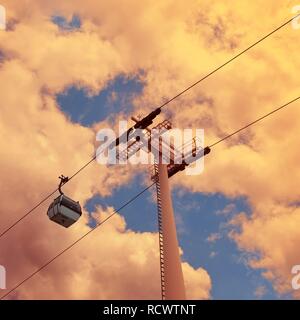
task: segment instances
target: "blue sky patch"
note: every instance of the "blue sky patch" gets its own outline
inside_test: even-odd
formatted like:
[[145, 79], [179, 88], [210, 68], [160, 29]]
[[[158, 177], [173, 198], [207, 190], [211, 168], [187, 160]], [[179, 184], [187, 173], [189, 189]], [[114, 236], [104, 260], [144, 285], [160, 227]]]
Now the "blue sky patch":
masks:
[[52, 22], [58, 26], [61, 30], [66, 31], [70, 31], [80, 29], [81, 25], [81, 21], [79, 16], [75, 15], [73, 15], [71, 19], [69, 21], [63, 16], [56, 15], [51, 18]]
[[[265, 294], [258, 299], [274, 299], [278, 298], [270, 283], [261, 276], [262, 270], [255, 270], [248, 267], [246, 263], [247, 255], [239, 251], [235, 243], [227, 237], [226, 223], [236, 214], [240, 212], [251, 214], [251, 209], [244, 197], [232, 199], [227, 198], [221, 194], [207, 194], [184, 192], [175, 188], [172, 193], [174, 209], [177, 227], [179, 242], [184, 252], [183, 259], [195, 268], [204, 267], [212, 277], [212, 298], [217, 299], [257, 299], [255, 292], [258, 287], [264, 287]], [[149, 191], [121, 211], [121, 215], [126, 219], [127, 228], [138, 232], [157, 232], [157, 209]], [[146, 186], [141, 183], [144, 181], [142, 176], [136, 176], [132, 183], [122, 187], [115, 191], [112, 196], [103, 198], [96, 196], [89, 200], [86, 205], [86, 209], [91, 213], [98, 204], [104, 207], [110, 206], [119, 207]], [[151, 190], [155, 193], [155, 187]]]
[[[261, 276], [262, 270], [251, 269], [246, 262], [249, 257], [247, 253], [239, 251], [235, 243], [227, 237], [228, 229], [227, 224], [230, 219], [241, 212], [251, 216], [251, 209], [246, 198], [228, 198], [221, 194], [211, 194], [191, 193], [181, 188], [175, 188], [172, 193], [174, 210], [177, 227], [179, 242], [184, 252], [183, 259], [195, 268], [202, 267], [207, 270], [212, 279], [212, 298], [217, 299], [274, 299], [278, 298], [270, 283]], [[57, 101], [62, 111], [69, 117], [72, 122], [87, 126], [91, 126], [95, 123], [111, 117], [120, 112], [130, 114], [133, 108], [132, 102], [134, 97], [142, 93], [144, 85], [138, 77], [132, 78], [123, 75], [115, 78], [97, 95], [90, 97], [85, 90], [72, 87], [65, 92], [57, 96]], [[148, 191], [120, 212], [127, 222], [127, 228], [139, 232], [157, 232], [157, 207], [151, 196], [156, 192], [154, 187], [151, 195]], [[117, 209], [144, 188], [144, 179], [142, 175], [137, 175], [131, 182], [115, 190], [111, 196], [105, 197], [95, 196], [86, 202], [85, 208], [91, 213], [98, 204], [105, 208], [112, 206]], [[263, 295], [259, 297], [255, 294], [258, 288], [262, 288]], [[95, 227], [95, 220], [91, 219], [90, 225]]]
[[98, 94], [94, 96], [89, 96], [85, 89], [79, 89], [74, 87], [69, 88], [66, 92], [62, 93], [57, 96], [57, 101], [62, 111], [69, 117], [71, 121], [88, 127], [111, 116], [121, 111], [121, 112], [130, 113], [133, 108], [132, 101], [133, 98], [141, 93], [144, 85], [138, 77], [131, 78], [124, 76], [117, 76], [115, 79], [108, 83], [106, 87]]
[[256, 299], [254, 292], [258, 286], [262, 286], [266, 287], [266, 293], [265, 297], [272, 298], [276, 298], [272, 289], [269, 283], [260, 276], [261, 270], [255, 270], [251, 269], [246, 265], [244, 256], [238, 249], [235, 243], [227, 237], [228, 230], [225, 226], [234, 215], [243, 212], [250, 215], [251, 209], [244, 197], [231, 199], [219, 194], [184, 193], [174, 190], [173, 197], [174, 208], [176, 217], [180, 215], [179, 234], [180, 243], [184, 251], [183, 260], [188, 262], [195, 268], [202, 267], [207, 270], [212, 279], [212, 297], [215, 299]]

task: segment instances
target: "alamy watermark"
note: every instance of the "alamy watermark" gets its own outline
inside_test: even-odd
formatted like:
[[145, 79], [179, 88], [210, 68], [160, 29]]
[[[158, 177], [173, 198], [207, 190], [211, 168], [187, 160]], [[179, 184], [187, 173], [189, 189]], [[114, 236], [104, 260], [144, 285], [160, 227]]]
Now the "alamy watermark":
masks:
[[127, 121], [119, 121], [118, 133], [109, 128], [103, 128], [97, 132], [96, 139], [100, 144], [96, 152], [98, 163], [103, 164], [151, 164], [159, 163], [175, 165], [186, 165], [186, 175], [196, 175], [202, 173], [204, 166], [204, 129], [172, 129], [166, 125], [159, 128], [147, 129], [128, 129], [128, 125]]
[[292, 20], [291, 25], [292, 23], [292, 28], [296, 30], [299, 29], [300, 29], [300, 4], [295, 6], [294, 6], [291, 11], [293, 15], [297, 15], [298, 13], [298, 16]]
[[5, 7], [0, 4], [0, 30], [6, 30], [6, 11]]
[[0, 290], [5, 290], [6, 288], [6, 270], [4, 266], [0, 265]]
[[295, 276], [292, 277], [291, 285], [294, 290], [299, 290], [300, 288], [300, 265], [294, 265], [291, 270], [291, 273], [295, 275]]

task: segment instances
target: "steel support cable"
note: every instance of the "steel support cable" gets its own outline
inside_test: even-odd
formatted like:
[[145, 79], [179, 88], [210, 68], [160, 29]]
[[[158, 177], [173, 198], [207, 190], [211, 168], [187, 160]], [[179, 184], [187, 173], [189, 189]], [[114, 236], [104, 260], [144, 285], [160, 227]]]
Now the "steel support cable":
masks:
[[[77, 240], [50, 260], [45, 264], [26, 278], [7, 293], [0, 298], [1, 299], [5, 298], [5, 297], [18, 288], [24, 283], [35, 275], [46, 267], [57, 258], [70, 249], [80, 241], [83, 239], [93, 231], [108, 220], [114, 215], [122, 209], [132, 202], [155, 184], [158, 183], [155, 181], [150, 185], [135, 196], [118, 209], [116, 210], [109, 216], [103, 221], [99, 223], [96, 227], [92, 229]], [[300, 99], [300, 95], [298, 97], [292, 100], [264, 115], [230, 134], [210, 145], [209, 147], [212, 147], [220, 143], [238, 133], [244, 130], [269, 116], [286, 107], [292, 103]], [[161, 220], [159, 220], [159, 224], [161, 227]], [[164, 276], [164, 272], [160, 274]], [[163, 254], [163, 251], [161, 256], [160, 254], [160, 259]], [[159, 240], [164, 240], [159, 238]], [[162, 296], [163, 298], [163, 291]]]
[[237, 134], [242, 131], [259, 122], [271, 115], [279, 111], [293, 103], [300, 99], [300, 96], [299, 96], [295, 98], [275, 109], [266, 114], [251, 122], [235, 131], [227, 135], [213, 143], [214, 144], [209, 145], [209, 148], [211, 148], [224, 141]]
[[156, 183], [154, 181], [152, 184], [145, 188], [133, 197], [120, 207], [117, 209], [102, 221], [98, 223], [95, 227], [84, 234], [79, 238], [68, 246], [53, 257], [40, 267], [25, 278], [6, 293], [2, 296], [1, 295], [0, 300], [4, 299], [6, 297], [11, 293], [17, 289], [44, 269], [58, 258], [77, 244], [106, 222], [110, 219], [117, 213], [123, 209], [130, 204], [144, 193], [149, 189]]
[[[300, 13], [282, 24], [249, 46], [213, 70], [197, 81], [180, 92], [170, 99], [165, 102], [156, 109], [161, 109], [194, 87], [205, 80], [218, 71], [251, 49], [275, 33], [287, 25], [300, 16]], [[29, 215], [54, 194], [58, 191], [58, 188], [49, 194], [44, 198], [36, 205], [17, 220], [0, 234], [0, 238], [1, 238], [25, 218]], [[70, 177], [67, 183], [83, 170], [97, 158], [97, 156], [95, 156]]]

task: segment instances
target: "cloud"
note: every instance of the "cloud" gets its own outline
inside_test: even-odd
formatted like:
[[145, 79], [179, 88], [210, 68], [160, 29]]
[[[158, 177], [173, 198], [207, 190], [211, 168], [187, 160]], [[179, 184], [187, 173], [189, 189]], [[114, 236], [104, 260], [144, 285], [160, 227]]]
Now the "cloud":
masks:
[[[158, 245], [158, 235], [154, 233], [139, 233], [127, 230], [124, 218], [117, 214], [87, 238], [58, 259], [35, 277], [20, 288], [15, 296], [20, 299], [134, 299], [160, 299], [159, 253], [157, 249]], [[9, 278], [8, 286], [11, 286], [47, 261], [75, 237], [88, 231], [89, 227], [85, 224], [86, 218], [81, 221], [73, 230], [61, 230], [59, 226], [52, 224], [45, 220], [39, 221], [40, 228], [34, 233], [34, 239], [29, 234], [26, 229], [19, 232], [17, 238], [26, 243], [26, 247], [22, 246], [14, 246], [15, 255], [7, 254], [11, 250], [8, 246], [4, 248], [4, 262], [7, 267]], [[187, 293], [189, 299], [208, 299], [210, 295], [211, 283], [210, 277], [203, 268], [195, 269], [183, 262], [183, 269]], [[99, 221], [105, 219], [114, 209], [109, 207], [105, 213], [99, 206], [93, 216]]]
[[[300, 123], [299, 101], [284, 110], [222, 144], [215, 147], [205, 160], [205, 170], [201, 177], [197, 178], [180, 174], [172, 179], [175, 186], [185, 188], [191, 192], [220, 193], [232, 198], [243, 196], [247, 198], [252, 211], [251, 217], [244, 216], [239, 236], [234, 238], [240, 250], [259, 255], [255, 262], [250, 258], [250, 267], [261, 270], [279, 293], [291, 293], [297, 298], [297, 293], [290, 288], [291, 267], [299, 262], [297, 243], [299, 233], [296, 227], [290, 225], [296, 225], [298, 209], [294, 205], [299, 199], [299, 189], [297, 185], [300, 174], [298, 163], [300, 155], [297, 147]], [[189, 93], [170, 105], [168, 109], [172, 115], [175, 126], [183, 127], [205, 127], [206, 144], [210, 144], [299, 95], [298, 88], [297, 71], [299, 64], [297, 57], [299, 44], [296, 40], [297, 32], [288, 26], [286, 28]], [[230, 21], [224, 22], [228, 39], [234, 39], [236, 46], [232, 49], [212, 46], [204, 48], [211, 56], [207, 56], [194, 38], [195, 34], [183, 37], [188, 44], [181, 48], [180, 57], [187, 57], [180, 68], [178, 56], [180, 50], [171, 50], [166, 53], [172, 63], [163, 68], [156, 68], [146, 93], [145, 101], [152, 101], [163, 95], [155, 93], [169, 92], [170, 96], [207, 73], [206, 67], [211, 69], [241, 50], [274, 27], [290, 18], [289, 1], [282, 7], [267, 2], [240, 4], [231, 9], [227, 6], [212, 4], [213, 9], [206, 14], [210, 17], [213, 11], [216, 16], [220, 11]], [[263, 28], [259, 21], [248, 19], [248, 25], [244, 24], [246, 18], [259, 11], [265, 12]], [[174, 35], [174, 43], [180, 43], [179, 39]], [[198, 59], [192, 56], [197, 51]], [[291, 212], [290, 217], [286, 216], [285, 212]], [[215, 43], [220, 44], [215, 36]], [[226, 15], [230, 11], [231, 15]]]
[[213, 233], [211, 234], [207, 237], [206, 241], [211, 243], [215, 242], [221, 238], [222, 237], [221, 234], [217, 233]]
[[214, 258], [218, 253], [216, 251], [212, 251], [209, 255], [210, 258]]
[[[80, 1], [31, 1], [2, 0], [7, 9], [10, 32], [0, 33], [0, 49], [6, 59], [0, 68], [1, 117], [1, 149], [10, 151], [0, 159], [3, 173], [2, 194], [6, 201], [1, 204], [1, 212], [11, 212], [10, 216], [0, 214], [1, 225], [6, 225], [55, 185], [57, 176], [63, 168], [77, 168], [93, 150], [94, 134], [92, 130], [71, 124], [57, 108], [54, 95], [74, 84], [85, 87], [93, 94], [101, 89], [107, 81], [120, 73], [137, 73], [143, 70], [143, 94], [135, 99], [136, 113], [146, 114], [148, 110], [176, 94], [226, 60], [291, 17], [292, 2], [256, 1], [240, 1], [233, 6], [207, 0], [186, 2], [165, 0], [154, 5], [152, 1], [132, 1], [124, 3], [113, 1], [98, 2], [89, 0], [82, 6]], [[227, 141], [215, 147], [206, 158], [204, 174], [199, 178], [180, 174], [171, 179], [173, 184], [192, 192], [215, 193], [219, 192], [229, 197], [246, 197], [252, 210], [251, 217], [236, 215], [235, 223], [240, 227], [240, 232], [229, 233], [242, 251], [259, 254], [257, 260], [249, 262], [252, 268], [260, 269], [279, 293], [290, 292], [289, 276], [292, 264], [299, 264], [297, 250], [299, 232], [296, 228], [299, 208], [295, 205], [300, 195], [298, 183], [300, 177], [298, 141], [300, 122], [299, 102]], [[276, 34], [167, 107], [167, 113], [160, 117], [170, 116], [175, 127], [204, 127], [206, 143], [210, 144], [298, 95], [299, 82], [298, 71], [299, 31], [287, 26]], [[108, 194], [116, 187], [129, 181], [131, 174], [121, 167], [119, 176], [109, 170], [93, 166], [66, 190], [83, 202], [95, 193]], [[64, 34], [50, 22], [52, 15], [59, 14], [69, 19], [75, 12], [80, 16], [82, 23], [80, 30]], [[253, 19], [259, 12], [261, 19]]]
[[282, 295], [288, 293], [294, 294], [294, 296], [299, 298], [299, 292], [292, 290], [291, 282], [293, 274], [291, 272], [293, 266], [299, 263], [300, 256], [298, 250], [297, 244], [300, 239], [298, 224], [300, 217], [300, 210], [296, 207], [286, 207], [275, 205], [263, 205], [254, 212], [252, 217], [248, 219], [246, 218], [235, 221], [235, 225], [240, 228], [240, 232], [236, 231], [232, 232], [231, 236], [237, 243], [240, 249], [250, 252], [256, 253], [256, 257], [249, 256], [247, 261], [250, 266], [255, 269], [263, 270], [262, 275], [268, 280], [272, 281], [274, 287], [277, 292]]
[[[142, 43], [145, 37], [151, 34], [155, 19], [164, 19], [166, 8], [171, 8], [171, 2], [152, 11], [149, 3], [146, 12], [150, 16], [144, 16], [145, 6], [136, 0], [131, 9], [124, 5], [124, 10], [113, 10], [109, 3], [99, 5], [92, 1], [87, 2], [85, 8], [80, 8], [78, 1], [71, 1], [66, 4], [56, 1], [29, 1], [25, 3], [3, 0], [8, 10], [9, 30], [0, 34], [0, 48], [2, 56], [0, 67], [0, 85], [1, 107], [0, 129], [1, 135], [1, 178], [0, 189], [3, 200], [0, 205], [0, 223], [3, 230], [57, 186], [58, 176], [62, 173], [69, 176], [94, 156], [95, 146], [95, 130], [72, 123], [60, 110], [56, 102], [56, 95], [73, 85], [85, 88], [91, 95], [103, 89], [109, 80], [123, 73], [130, 75], [148, 67], [160, 49], [157, 45], [164, 38], [156, 39], [157, 33]], [[93, 298], [106, 299], [111, 298], [134, 299], [159, 298], [159, 264], [157, 234], [133, 232], [127, 229], [124, 219], [117, 214], [110, 222], [93, 233], [89, 240], [81, 243], [15, 292], [10, 298], [51, 298]], [[48, 220], [46, 214], [48, 201], [1, 240], [1, 262], [8, 269], [8, 289], [13, 286], [79, 237], [90, 229], [86, 212], [77, 224], [66, 230]], [[64, 187], [64, 191], [84, 206], [85, 202], [96, 194], [107, 196], [120, 186], [129, 183], [134, 175], [129, 168], [124, 166], [109, 168], [94, 163]], [[188, 298], [205, 299], [210, 297], [211, 279], [203, 268], [195, 269], [185, 262], [183, 266]], [[68, 21], [76, 8], [82, 20], [82, 27], [71, 32], [63, 32], [51, 22], [51, 16], [62, 13]], [[123, 23], [132, 21], [132, 14], [140, 17], [140, 26], [148, 20], [149, 26], [140, 29], [135, 24]], [[178, 18], [175, 14], [170, 24], [166, 24], [164, 33], [171, 31]], [[104, 217], [108, 213], [96, 212]], [[138, 11], [133, 14], [132, 8]]]
[[222, 215], [227, 216], [235, 212], [236, 212], [236, 206], [233, 202], [232, 204], [229, 204], [225, 206], [222, 210], [217, 210], [216, 213], [218, 215]]
[[182, 268], [184, 276], [185, 283], [187, 296], [187, 299], [209, 299], [210, 297], [210, 292], [212, 284], [211, 281], [210, 277], [207, 271], [202, 268], [195, 269], [191, 267], [188, 263], [183, 263]]
[[254, 294], [258, 299], [260, 299], [264, 296], [266, 295], [267, 291], [266, 287], [264, 286], [258, 286], [255, 291]]

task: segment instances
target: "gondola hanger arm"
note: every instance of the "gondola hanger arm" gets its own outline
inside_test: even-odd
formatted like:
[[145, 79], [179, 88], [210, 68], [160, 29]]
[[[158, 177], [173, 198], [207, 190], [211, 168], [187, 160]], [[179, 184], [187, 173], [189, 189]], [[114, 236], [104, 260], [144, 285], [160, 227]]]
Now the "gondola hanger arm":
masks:
[[65, 175], [62, 175], [58, 178], [61, 180], [59, 185], [58, 188], [59, 191], [62, 196], [64, 194], [62, 190], [61, 189], [62, 186], [69, 181], [69, 178], [64, 176]]

